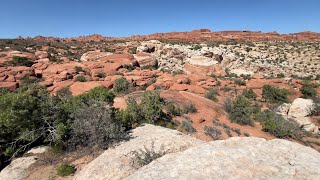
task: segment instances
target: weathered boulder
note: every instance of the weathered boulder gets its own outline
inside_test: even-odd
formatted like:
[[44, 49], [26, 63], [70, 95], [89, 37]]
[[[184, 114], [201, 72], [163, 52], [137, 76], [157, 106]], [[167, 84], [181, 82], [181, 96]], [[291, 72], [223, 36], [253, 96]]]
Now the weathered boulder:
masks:
[[75, 82], [75, 83], [71, 85], [69, 89], [72, 94], [72, 95], [76, 96], [84, 93], [87, 92], [96, 87], [100, 87], [102, 86], [101, 84], [97, 82], [92, 81], [90, 82]]
[[150, 55], [145, 53], [138, 53], [134, 55], [134, 57], [137, 61], [139, 65], [142, 69], [146, 69], [155, 68], [157, 67], [158, 63], [156, 59]]
[[100, 59], [104, 57], [113, 54], [109, 52], [107, 52], [94, 51], [90, 51], [85, 53], [81, 56], [80, 61], [95, 61]]
[[289, 104], [285, 103], [279, 106], [276, 110], [277, 113], [281, 115], [286, 119], [288, 120], [292, 120], [298, 124], [302, 129], [306, 131], [315, 133], [319, 133], [319, 127], [314, 124], [308, 116], [311, 114], [312, 109], [314, 106], [313, 100], [309, 99], [298, 98], [294, 100], [292, 104]]
[[268, 141], [260, 138], [248, 138], [234, 137], [226, 140], [215, 141], [188, 149], [182, 152], [168, 154], [160, 158], [141, 168], [132, 175], [125, 179], [131, 180], [138, 179], [148, 179], [152, 180], [161, 179], [319, 179], [320, 175], [320, 153], [313, 149], [290, 141], [277, 139]]
[[297, 118], [302, 117], [306, 117], [311, 114], [309, 113], [312, 111], [310, 111], [313, 107], [313, 101], [310, 99], [308, 99], [298, 98], [293, 101], [291, 106], [290, 107], [288, 114], [289, 117]]
[[36, 162], [37, 158], [36, 156], [30, 156], [28, 157], [24, 157], [18, 158], [14, 160], [5, 168], [0, 172], [0, 179], [3, 180], [25, 180], [28, 174], [28, 169], [32, 164]]
[[134, 173], [138, 169], [133, 166], [134, 157], [133, 152], [134, 151], [146, 148], [151, 149], [152, 145], [153, 144], [156, 151], [159, 151], [163, 146], [163, 151], [168, 151], [168, 153], [179, 152], [194, 146], [203, 144], [204, 142], [189, 136], [185, 135], [180, 132], [157, 126], [147, 124], [141, 127], [134, 129], [132, 133], [132, 138], [130, 141], [121, 143], [120, 145], [113, 148], [107, 149], [104, 153], [84, 167], [80, 172], [75, 175], [75, 180], [85, 180], [89, 179], [94, 180], [105, 180], [110, 179], [114, 180], [118, 179], [122, 179]]

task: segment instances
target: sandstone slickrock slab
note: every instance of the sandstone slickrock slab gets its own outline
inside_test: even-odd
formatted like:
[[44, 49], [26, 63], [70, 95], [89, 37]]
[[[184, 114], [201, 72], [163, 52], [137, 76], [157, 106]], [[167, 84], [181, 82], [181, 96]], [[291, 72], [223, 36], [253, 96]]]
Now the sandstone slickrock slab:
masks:
[[133, 138], [130, 140], [119, 145], [114, 148], [108, 149], [104, 153], [84, 167], [80, 172], [76, 174], [75, 179], [78, 180], [103, 180], [110, 179], [114, 180], [118, 179], [122, 179], [134, 173], [137, 169], [132, 166], [133, 155], [132, 151], [138, 150], [146, 148], [150, 149], [153, 142], [155, 150], [159, 151], [162, 145], [164, 151], [175, 152], [181, 151], [189, 148], [195, 146], [203, 144], [204, 142], [189, 136], [183, 134], [175, 130], [172, 130], [158, 126], [150, 125], [144, 125], [133, 130], [132, 134]]
[[277, 139], [268, 141], [264, 139], [256, 138], [243, 138], [235, 137], [227, 140], [215, 141], [195, 147], [187, 149], [186, 151], [176, 153], [168, 154], [160, 158], [141, 168], [135, 173], [127, 178], [131, 180], [138, 179], [151, 179], [153, 180], [162, 179], [240, 179], [320, 179], [320, 153], [310, 148], [290, 141]]
[[27, 169], [34, 163], [36, 162], [37, 157], [35, 156], [31, 156], [27, 157], [24, 157], [18, 158], [12, 161], [10, 165], [9, 165], [0, 172], [0, 180], [22, 180], [26, 179], [28, 173]]

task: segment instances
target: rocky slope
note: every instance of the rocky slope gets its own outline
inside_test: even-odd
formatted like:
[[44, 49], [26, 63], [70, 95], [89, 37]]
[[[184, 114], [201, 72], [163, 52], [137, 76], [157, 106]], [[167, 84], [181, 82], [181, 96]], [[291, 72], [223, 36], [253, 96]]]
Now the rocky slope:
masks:
[[[69, 177], [66, 179], [75, 179], [79, 180], [84, 179], [100, 180], [111, 179], [215, 179], [311, 179], [318, 179], [320, 176], [320, 170], [318, 165], [320, 162], [320, 155], [317, 151], [299, 144], [285, 140], [267, 140], [259, 138], [248, 137], [244, 138], [232, 138], [225, 140], [206, 142], [184, 135], [180, 132], [157, 126], [151, 125], [144, 125], [133, 130], [131, 139], [113, 148], [108, 149], [98, 157], [82, 168], [79, 168], [74, 177]], [[35, 155], [16, 159], [0, 173], [0, 179], [14, 179], [16, 180], [29, 179], [31, 173], [36, 180], [35, 174], [38, 169], [27, 168], [36, 161]], [[143, 165], [137, 164], [137, 157], [145, 157], [149, 153], [157, 153], [161, 154], [159, 158], [151, 158], [150, 163]], [[38, 176], [44, 178], [47, 172], [42, 170], [42, 174]], [[140, 152], [136, 157], [135, 152]], [[42, 169], [48, 168], [43, 165]]]

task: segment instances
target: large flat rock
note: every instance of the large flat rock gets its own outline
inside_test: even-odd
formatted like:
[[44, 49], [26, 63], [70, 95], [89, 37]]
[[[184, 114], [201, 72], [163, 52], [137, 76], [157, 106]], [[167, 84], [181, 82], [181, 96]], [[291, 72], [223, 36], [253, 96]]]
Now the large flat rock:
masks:
[[320, 179], [320, 153], [310, 148], [290, 141], [277, 139], [268, 141], [260, 138], [243, 138], [235, 137], [227, 140], [215, 141], [192, 148], [182, 152], [168, 154], [160, 158], [141, 168], [135, 173], [127, 178], [131, 180], [138, 179], [162, 180], [166, 179], [282, 179]]

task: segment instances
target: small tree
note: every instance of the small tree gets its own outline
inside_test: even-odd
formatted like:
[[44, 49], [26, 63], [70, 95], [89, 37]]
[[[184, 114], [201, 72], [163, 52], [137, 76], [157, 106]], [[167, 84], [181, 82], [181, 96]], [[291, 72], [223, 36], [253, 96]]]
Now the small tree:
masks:
[[280, 115], [279, 115], [272, 111], [268, 111], [260, 113], [255, 117], [261, 122], [264, 131], [268, 132], [273, 135], [279, 138], [285, 138], [291, 135], [291, 134], [297, 127], [295, 124], [290, 122], [286, 120]]
[[117, 79], [114, 84], [114, 87], [113, 88], [116, 93], [128, 94], [130, 91], [130, 84], [127, 80], [126, 78], [122, 77], [118, 79]]
[[265, 85], [263, 86], [262, 97], [268, 102], [275, 103], [279, 103], [288, 102], [288, 95], [291, 93], [286, 89], [281, 89], [277, 87], [270, 85]]
[[254, 91], [250, 88], [248, 89], [244, 89], [242, 93], [242, 95], [249, 99], [254, 100], [256, 100], [257, 96], [255, 92], [254, 94]]
[[218, 101], [217, 97], [219, 94], [216, 89], [210, 89], [210, 90], [205, 96], [206, 98], [211, 100], [214, 101]]
[[318, 85], [316, 84], [306, 83], [305, 82], [300, 90], [303, 95], [304, 98], [312, 98], [316, 97], [317, 93], [316, 89], [314, 89], [318, 87]]
[[241, 125], [247, 125], [254, 126], [254, 123], [251, 118], [251, 106], [250, 102], [247, 98], [242, 95], [238, 95], [234, 102], [233, 101], [233, 106], [231, 111], [230, 113], [230, 117], [231, 121], [237, 123]]

